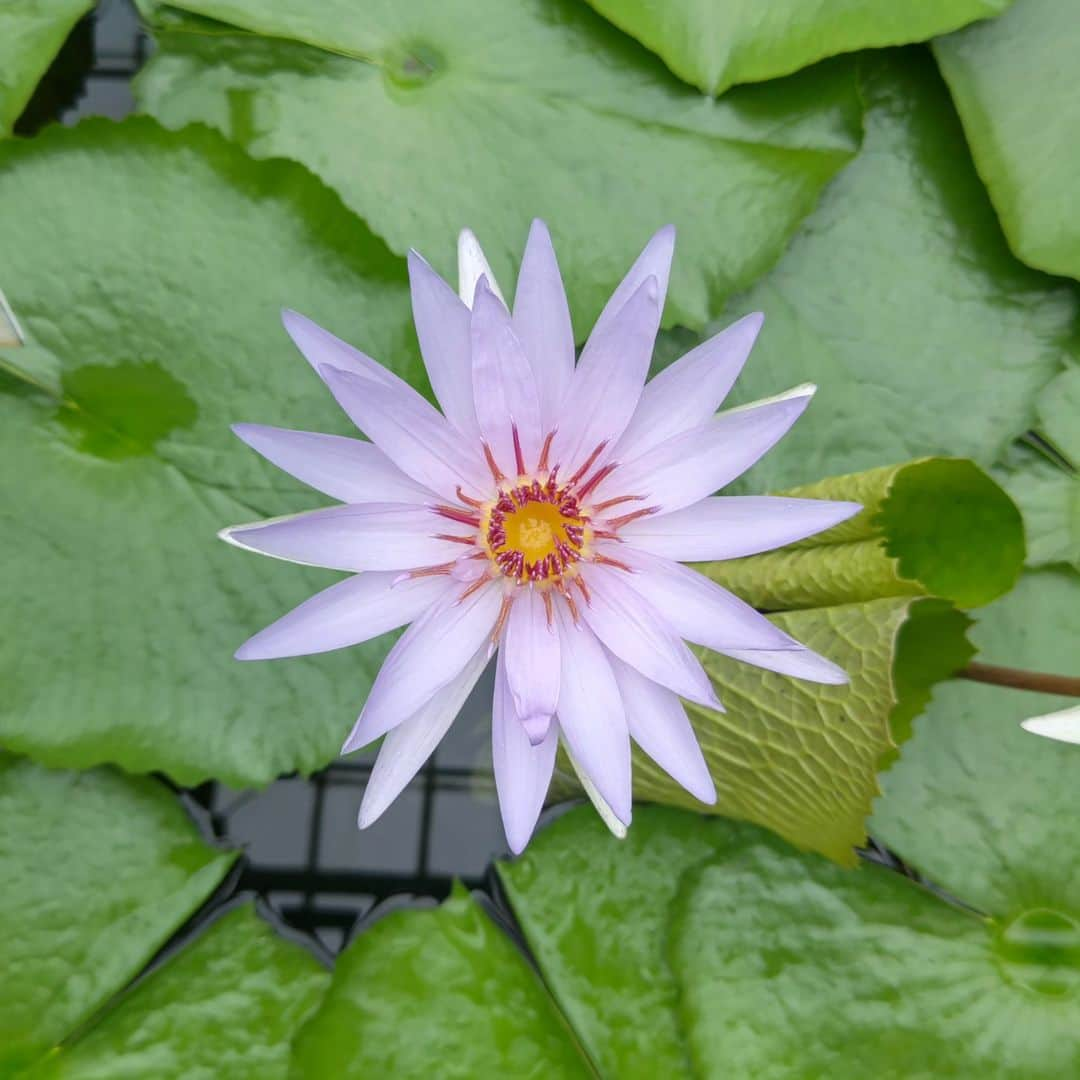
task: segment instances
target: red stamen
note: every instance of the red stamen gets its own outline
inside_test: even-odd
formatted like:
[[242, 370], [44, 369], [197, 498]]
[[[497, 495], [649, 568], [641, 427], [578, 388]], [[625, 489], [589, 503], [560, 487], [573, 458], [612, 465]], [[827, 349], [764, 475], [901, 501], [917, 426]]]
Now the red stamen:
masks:
[[431, 508], [435, 513], [441, 516], [459, 523], [479, 528], [481, 523], [479, 517], [464, 510], [444, 505], [438, 505]]
[[472, 537], [465, 537], [447, 534], [435, 534], [434, 538], [451, 542], [463, 544], [471, 547], [475, 541]]
[[497, 642], [510, 611], [513, 599], [509, 596], [504, 596], [497, 620], [491, 635], [492, 642]]
[[600, 513], [617, 505], [632, 501], [642, 501], [645, 496], [635, 495], [628, 495], [607, 500], [594, 506], [593, 513]]
[[460, 604], [492, 579], [484, 575], [479, 578], [468, 586], [455, 603]]
[[538, 465], [538, 471], [544, 471], [548, 469], [548, 460], [555, 432], [551, 431], [546, 437], [543, 444]]
[[657, 512], [658, 507], [652, 506], [610, 520], [606, 523], [611, 529], [616, 530], [635, 520], [648, 516]]
[[605, 539], [618, 541], [622, 540], [621, 539], [616, 532], [594, 528], [593, 531], [593, 537], [600, 539]]
[[617, 468], [617, 463], [610, 463], [597, 471], [593, 476], [577, 493], [577, 498], [583, 501], [594, 488]]
[[573, 578], [573, 583], [581, 591], [587, 605], [591, 605], [591, 596], [586, 583], [580, 574], [579, 574]]
[[547, 626], [549, 630], [552, 628], [554, 618], [553, 605], [550, 590], [545, 589], [542, 593], [543, 602], [545, 607]]
[[567, 483], [566, 487], [571, 488], [588, 472], [597, 458], [608, 444], [606, 439], [594, 449], [585, 462]]
[[483, 503], [469, 496], [464, 493], [462, 488], [459, 484], [456, 489], [456, 495], [460, 501], [476, 509], [482, 509]]
[[483, 450], [486, 461], [494, 479], [497, 484], [504, 482], [506, 478], [496, 462], [488, 444], [484, 441]]
[[560, 590], [566, 602], [571, 614], [572, 620], [575, 626], [579, 624], [580, 620], [579, 612], [576, 604], [571, 594], [566, 588], [564, 583], [560, 582]]
[[512, 435], [514, 448], [516, 469], [519, 476], [524, 474], [526, 470], [519, 434], [516, 424], [512, 424]]
[[595, 553], [592, 557], [594, 562], [604, 565], [608, 565], [628, 573], [634, 573], [631, 567], [624, 563], [600, 553]]
[[410, 571], [404, 576], [409, 579], [413, 579], [448, 574], [452, 572], [456, 564], [453, 561], [448, 563], [415, 569]]

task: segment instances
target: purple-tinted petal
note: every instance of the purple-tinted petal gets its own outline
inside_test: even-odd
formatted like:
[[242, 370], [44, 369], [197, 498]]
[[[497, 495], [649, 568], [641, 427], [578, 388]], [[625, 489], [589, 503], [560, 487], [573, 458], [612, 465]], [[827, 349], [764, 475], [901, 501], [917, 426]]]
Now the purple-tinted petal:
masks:
[[677, 635], [663, 616], [630, 585], [626, 572], [589, 564], [582, 573], [591, 595], [582, 609], [582, 618], [608, 650], [649, 678], [667, 687], [679, 695], [711, 708], [720, 708], [711, 684], [700, 663]]
[[430, 608], [400, 638], [388, 655], [376, 679], [364, 708], [341, 751], [347, 753], [365, 746], [409, 717], [458, 676], [480, 648], [486, 649], [502, 602], [502, 587], [493, 582], [462, 601], [456, 599], [456, 592]]
[[862, 509], [859, 503], [769, 496], [719, 496], [707, 498], [670, 514], [643, 518], [624, 526], [621, 535], [627, 543], [646, 551], [679, 561], [703, 561], [736, 558], [770, 550], [821, 532], [851, 517]]
[[514, 699], [515, 710], [526, 725], [531, 738], [536, 735], [543, 738], [548, 726], [540, 721], [555, 715], [559, 693], [560, 667], [559, 635], [554, 626], [548, 626], [545, 606], [536, 590], [520, 589], [508, 617], [501, 653], [505, 655], [504, 664], [507, 681]]
[[616, 315], [594, 331], [584, 349], [562, 404], [553, 446], [552, 463], [558, 463], [564, 476], [569, 476], [584, 462], [599, 444], [606, 443], [609, 454], [624, 430], [638, 403], [647, 374], [660, 317], [656, 278], [645, 279]]
[[486, 278], [482, 278], [476, 290], [472, 319], [472, 383], [476, 413], [481, 435], [492, 451], [498, 464], [508, 476], [516, 477], [518, 473], [513, 432], [516, 430], [523, 457], [523, 471], [533, 471], [538, 461], [541, 440], [539, 399], [531, 368], [520, 343], [512, 329], [509, 314], [487, 285]]
[[666, 297], [676, 235], [674, 225], [667, 225], [658, 230], [650, 239], [626, 275], [612, 294], [593, 328], [593, 335], [606, 328], [645, 281], [650, 277], [656, 278], [658, 307], [662, 311]]
[[553, 429], [558, 423], [560, 408], [574, 371], [575, 359], [574, 339], [566, 294], [547, 227], [541, 220], [533, 220], [520, 270], [514, 302], [513, 325], [531, 366], [540, 400], [541, 420], [544, 433]]
[[388, 386], [405, 385], [398, 377], [374, 360], [335, 336], [298, 312], [286, 309], [282, 313], [282, 320], [286, 330], [302, 354], [322, 378], [322, 365], [329, 365], [357, 375], [367, 377]]
[[439, 539], [433, 534], [454, 530], [441, 528], [439, 519], [427, 508], [398, 504], [369, 503], [334, 507], [222, 530], [219, 537], [236, 546], [288, 561], [346, 571], [406, 570], [449, 562], [461, 555], [463, 545]]
[[694, 732], [682, 704], [674, 693], [644, 677], [634, 668], [611, 656], [610, 661], [626, 707], [627, 721], [631, 736], [646, 753], [678, 783], [703, 803], [712, 805], [716, 800], [715, 787]]
[[785, 675], [813, 682], [832, 685], [843, 685], [849, 682], [848, 676], [840, 667], [789, 637], [789, 646], [781, 651], [724, 649], [716, 650], [735, 660]]
[[745, 472], [782, 438], [806, 408], [814, 390], [806, 391], [723, 413], [699, 427], [671, 438], [618, 469], [600, 484], [593, 497], [597, 503], [614, 496], [631, 494], [644, 497], [645, 503], [657, 507], [659, 513], [672, 512], [703, 499]]
[[358, 820], [359, 828], [366, 828], [376, 821], [413, 778], [449, 729], [487, 664], [488, 651], [486, 646], [478, 650], [459, 673], [418, 711], [388, 733], [380, 748], [362, 800]]
[[558, 740], [558, 726], [549, 723], [542, 738], [535, 744], [528, 737], [525, 726], [516, 713], [513, 697], [507, 679], [504, 664], [504, 649], [500, 649], [496, 671], [492, 716], [492, 744], [494, 772], [501, 814], [508, 843], [514, 855], [520, 853], [528, 843], [543, 805], [553, 770]]
[[466, 228], [459, 233], [458, 248], [459, 296], [468, 307], [472, 307], [477, 285], [481, 277], [486, 277], [489, 286], [497, 298], [505, 304], [504, 298], [477, 238], [471, 230]]
[[317, 490], [345, 503], [380, 502], [427, 502], [436, 500], [434, 493], [418, 484], [403, 473], [373, 443], [332, 435], [291, 430], [256, 424], [235, 424], [231, 428], [237, 436], [276, 466]]
[[448, 589], [460, 587], [445, 576], [435, 576], [399, 581], [397, 572], [359, 574], [326, 589], [312, 597], [249, 639], [235, 654], [239, 660], [261, 660], [325, 652], [361, 643], [410, 622], [442, 597]]
[[669, 438], [705, 423], [717, 410], [739, 375], [762, 325], [763, 317], [759, 312], [746, 316], [697, 347], [661, 372], [645, 386], [637, 408], [615, 452], [616, 459], [629, 461]]
[[387, 387], [364, 377], [328, 367], [321, 372], [338, 402], [350, 417], [403, 473], [448, 499], [454, 498], [458, 485], [475, 494], [486, 492], [491, 483], [478, 449], [474, 451], [458, 432], [433, 408], [409, 387]]
[[470, 313], [468, 308], [453, 290], [416, 251], [409, 251], [408, 261], [413, 313], [421, 354], [434, 392], [445, 416], [465, 437], [476, 438], [478, 431], [473, 405], [471, 377]]
[[625, 824], [630, 822], [632, 806], [630, 745], [624, 707], [609, 661], [599, 641], [587, 626], [574, 624], [563, 604], [556, 604], [556, 612], [560, 636], [561, 674], [558, 720], [561, 731], [578, 766], [584, 771], [617, 818]]
[[699, 573], [672, 561], [637, 550], [627, 545], [619, 545], [614, 556], [637, 572], [622, 577], [626, 585], [638, 593], [661, 614], [679, 637], [715, 650], [728, 648], [781, 650], [796, 647], [787, 635], [751, 606]]

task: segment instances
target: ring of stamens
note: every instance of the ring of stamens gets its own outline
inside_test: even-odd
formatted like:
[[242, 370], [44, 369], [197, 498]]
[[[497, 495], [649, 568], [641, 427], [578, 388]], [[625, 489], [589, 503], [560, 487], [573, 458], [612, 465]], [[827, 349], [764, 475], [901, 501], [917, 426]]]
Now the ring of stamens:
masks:
[[[537, 585], [545, 607], [549, 628], [553, 622], [553, 592], [561, 596], [575, 625], [580, 619], [575, 589], [587, 606], [591, 603], [590, 591], [577, 565], [586, 560], [628, 573], [634, 572], [625, 562], [593, 549], [594, 539], [621, 540], [617, 531], [627, 524], [656, 512], [656, 506], [644, 506], [611, 518], [606, 515], [614, 507], [646, 501], [641, 494], [621, 495], [590, 505], [587, 499], [618, 466], [612, 461], [592, 471], [608, 443], [600, 442], [565, 484], [558, 479], [559, 466], [548, 467], [554, 432], [546, 435], [535, 473], [528, 475], [517, 428], [512, 429], [517, 477], [513, 482], [500, 469], [488, 444], [481, 445], [496, 488], [496, 497], [485, 504], [457, 487], [459, 505], [438, 505], [431, 508], [438, 516], [471, 529], [470, 535], [438, 532], [434, 537], [473, 549], [452, 562], [415, 569], [402, 576], [409, 578], [451, 574], [474, 559], [488, 562], [488, 570], [462, 578], [470, 581], [456, 602], [460, 603], [497, 577], [517, 586]], [[506, 592], [490, 639], [496, 643], [507, 620], [516, 589]]]
[[572, 573], [574, 565], [582, 559], [590, 538], [589, 517], [582, 512], [577, 496], [559, 483], [554, 469], [543, 482], [538, 478], [501, 487], [495, 500], [486, 508], [482, 518], [481, 533], [487, 554], [498, 572], [520, 584], [558, 581]]

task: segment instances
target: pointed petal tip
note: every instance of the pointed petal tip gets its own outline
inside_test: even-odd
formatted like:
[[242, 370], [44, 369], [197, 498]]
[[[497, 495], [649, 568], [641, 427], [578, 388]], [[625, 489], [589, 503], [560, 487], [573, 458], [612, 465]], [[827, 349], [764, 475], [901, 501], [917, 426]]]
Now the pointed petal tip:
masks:
[[759, 311], [755, 311], [749, 313], [737, 320], [732, 326], [742, 327], [749, 331], [750, 337], [755, 341], [765, 321], [765, 316], [763, 312]]
[[1056, 712], [1026, 719], [1021, 722], [1021, 728], [1028, 733], [1066, 743], [1080, 744], [1080, 706], [1073, 706]]
[[282, 324], [291, 337], [295, 337], [297, 330], [301, 329], [305, 326], [311, 324], [311, 320], [294, 309], [286, 307], [280, 310], [280, 316]]
[[712, 806], [716, 804], [718, 796], [714, 781], [703, 764], [703, 775], [680, 779], [676, 778], [686, 791], [703, 805]]
[[543, 742], [546, 737], [552, 721], [552, 716], [544, 714], [534, 714], [520, 719], [531, 745], [536, 746]]
[[234, 659], [240, 661], [249, 661], [265, 659], [267, 658], [259, 653], [257, 647], [253, 647], [254, 638], [247, 640], [239, 647], [235, 651], [233, 655]]
[[534, 827], [524, 828], [517, 824], [511, 825], [504, 822], [504, 831], [509, 849], [514, 856], [520, 855], [527, 846], [533, 835]]
[[222, 528], [216, 533], [216, 537], [229, 545], [244, 549], [246, 550], [248, 546], [239, 541], [238, 536], [251, 527], [246, 525], [234, 525]]
[[376, 788], [376, 794], [373, 794], [370, 779], [363, 795], [357, 817], [357, 825], [360, 830], [365, 830], [377, 822], [393, 803], [394, 799], [385, 800]]

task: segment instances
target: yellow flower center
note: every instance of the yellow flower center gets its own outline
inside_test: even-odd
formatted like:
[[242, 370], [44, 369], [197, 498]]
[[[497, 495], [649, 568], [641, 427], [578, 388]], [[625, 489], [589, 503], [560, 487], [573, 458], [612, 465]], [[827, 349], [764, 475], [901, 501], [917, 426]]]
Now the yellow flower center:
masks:
[[487, 553], [500, 573], [520, 582], [558, 579], [579, 559], [585, 545], [588, 519], [581, 513], [576, 500], [550, 480], [543, 484], [535, 479], [500, 492], [499, 497], [485, 510], [483, 532]]

